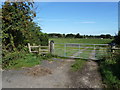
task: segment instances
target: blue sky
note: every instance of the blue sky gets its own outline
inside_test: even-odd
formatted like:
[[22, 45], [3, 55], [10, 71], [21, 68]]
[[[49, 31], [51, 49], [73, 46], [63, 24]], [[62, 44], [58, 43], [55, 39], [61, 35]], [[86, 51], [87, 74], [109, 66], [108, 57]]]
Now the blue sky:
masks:
[[90, 35], [90, 34], [94, 35], [107, 34], [116, 35], [114, 34], [118, 32], [118, 3], [116, 2], [35, 2], [35, 7], [37, 7], [37, 9], [35, 9], [37, 13], [37, 17], [33, 20], [43, 29], [42, 31], [46, 33], [79, 33], [83, 35], [84, 34]]
[[43, 32], [48, 33], [75, 33], [73, 34], [79, 33], [83, 35], [84, 34], [90, 35], [90, 34], [94, 35], [107, 34], [115, 35], [118, 31], [118, 2], [35, 2], [35, 10], [37, 14], [37, 16], [34, 20], [42, 29]]

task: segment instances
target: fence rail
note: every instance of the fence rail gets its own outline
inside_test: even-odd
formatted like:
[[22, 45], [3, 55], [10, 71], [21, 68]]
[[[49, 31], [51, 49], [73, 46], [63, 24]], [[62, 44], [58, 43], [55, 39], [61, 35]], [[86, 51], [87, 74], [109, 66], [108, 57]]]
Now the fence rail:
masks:
[[[29, 42], [28, 44], [29, 52], [32, 53], [30, 52], [42, 54], [49, 53], [50, 51], [49, 47], [50, 48], [51, 47], [47, 46], [40, 46], [42, 45], [36, 46], [31, 46]], [[44, 49], [43, 50], [43, 48], [44, 48]], [[34, 51], [34, 49], [35, 49], [35, 50]]]
[[107, 44], [90, 44], [84, 43], [86, 44], [82, 43], [54, 43], [54, 54], [60, 56], [64, 57], [77, 58], [89, 59], [93, 59], [96, 60], [96, 58], [97, 60], [96, 55], [105, 54], [107, 50], [108, 47], [109, 49], [109, 45]]
[[64, 44], [73, 45], [71, 44], [76, 45], [103, 45], [108, 46], [110, 44], [95, 44], [83, 43], [53, 43], [56, 44]]
[[108, 44], [90, 44], [84, 43], [86, 44], [82, 43], [54, 43], [53, 41], [49, 41], [49, 45], [47, 46], [40, 46], [42, 45], [36, 46], [32, 46], [28, 43], [29, 52], [37, 53], [42, 54], [50, 53], [54, 55], [56, 55], [62, 57], [76, 58], [91, 59], [97, 60], [97, 58], [98, 56], [107, 54], [107, 52], [111, 52], [114, 53], [116, 49], [117, 50], [120, 50], [120, 48], [112, 47]]

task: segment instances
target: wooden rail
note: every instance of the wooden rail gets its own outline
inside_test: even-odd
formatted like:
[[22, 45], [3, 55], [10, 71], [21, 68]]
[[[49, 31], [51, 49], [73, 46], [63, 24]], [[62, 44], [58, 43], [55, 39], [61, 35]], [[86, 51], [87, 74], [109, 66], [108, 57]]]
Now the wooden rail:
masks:
[[[53, 41], [49, 41], [49, 45], [47, 46], [40, 46], [42, 45], [36, 46], [31, 46], [29, 42], [28, 44], [28, 48], [30, 53], [33, 53], [31, 52], [35, 53], [44, 54], [49, 53], [53, 54], [54, 50], [54, 42]], [[37, 49], [38, 50], [33, 50], [33, 49]]]
[[115, 53], [116, 50], [120, 50], [120, 48], [119, 48], [115, 46], [111, 47], [111, 52], [114, 53]]
[[[51, 52], [50, 51], [49, 46], [40, 46], [42, 45], [36, 46], [31, 46], [29, 42], [28, 44], [29, 52], [32, 53], [36, 53], [43, 54]], [[35, 49], [34, 48], [38, 50], [33, 50], [31, 49]], [[43, 48], [44, 48], [44, 49], [43, 50]]]
[[120, 48], [112, 48], [112, 50], [120, 50]]

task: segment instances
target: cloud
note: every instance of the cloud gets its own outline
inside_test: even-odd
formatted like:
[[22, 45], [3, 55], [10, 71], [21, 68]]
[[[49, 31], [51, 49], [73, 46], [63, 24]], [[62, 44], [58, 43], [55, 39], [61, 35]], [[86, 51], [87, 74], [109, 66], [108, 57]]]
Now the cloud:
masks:
[[89, 21], [91, 22], [87, 21], [89, 22], [79, 22], [82, 23], [97, 23], [95, 22]]
[[47, 19], [45, 21], [55, 22], [64, 21], [68, 21], [65, 19]]

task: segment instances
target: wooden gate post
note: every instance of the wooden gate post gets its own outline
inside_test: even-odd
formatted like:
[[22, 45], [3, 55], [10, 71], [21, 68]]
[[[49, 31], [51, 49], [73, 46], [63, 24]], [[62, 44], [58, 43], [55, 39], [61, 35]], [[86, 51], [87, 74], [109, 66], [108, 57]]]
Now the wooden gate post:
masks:
[[112, 53], [115, 53], [115, 46], [112, 46]]
[[54, 41], [52, 39], [49, 44], [51, 45], [49, 45], [50, 47], [50, 53], [53, 54], [54, 52]]
[[31, 50], [30, 43], [28, 43], [29, 52], [31, 53]]
[[39, 54], [41, 54], [41, 45], [39, 45], [38, 55]]

